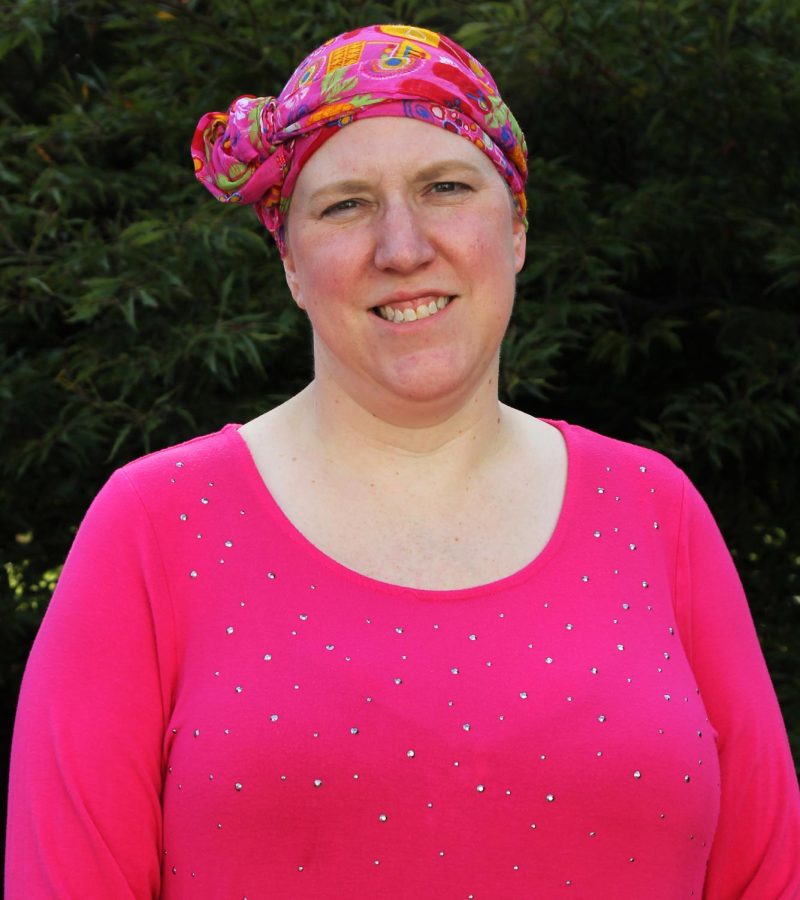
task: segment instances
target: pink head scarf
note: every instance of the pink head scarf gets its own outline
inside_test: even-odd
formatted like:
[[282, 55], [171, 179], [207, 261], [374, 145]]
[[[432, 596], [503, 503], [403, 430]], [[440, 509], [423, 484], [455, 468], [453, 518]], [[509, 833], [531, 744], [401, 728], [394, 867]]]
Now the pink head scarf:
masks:
[[463, 48], [445, 36], [425, 29], [401, 25], [375, 25], [338, 35], [311, 53], [298, 67], [278, 97], [239, 96], [226, 113], [212, 112], [199, 119], [191, 149], [196, 176], [219, 201], [250, 204], [275, 239], [282, 256], [285, 251], [284, 227], [294, 184], [303, 165], [321, 145], [353, 120], [375, 116], [395, 116], [411, 118], [442, 127], [469, 140], [488, 157], [509, 186], [519, 216], [525, 219], [526, 203], [527, 152], [524, 136], [487, 70]]

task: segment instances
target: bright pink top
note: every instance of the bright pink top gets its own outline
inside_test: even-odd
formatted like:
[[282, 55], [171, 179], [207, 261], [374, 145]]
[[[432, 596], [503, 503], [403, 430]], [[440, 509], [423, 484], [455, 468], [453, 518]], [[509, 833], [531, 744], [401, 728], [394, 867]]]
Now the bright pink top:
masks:
[[268, 493], [235, 426], [138, 460], [115, 473], [87, 513], [33, 650], [22, 690], [13, 751], [7, 870], [7, 898], [104, 898], [459, 898], [741, 898], [765, 900], [800, 897], [800, 801], [784, 728], [737, 576], [711, 515], [682, 472], [657, 454], [557, 422], [568, 443], [569, 469], [565, 501], [555, 532], [543, 552], [520, 572], [493, 583], [463, 590], [431, 591], [392, 586], [354, 573], [317, 551], [288, 521]]

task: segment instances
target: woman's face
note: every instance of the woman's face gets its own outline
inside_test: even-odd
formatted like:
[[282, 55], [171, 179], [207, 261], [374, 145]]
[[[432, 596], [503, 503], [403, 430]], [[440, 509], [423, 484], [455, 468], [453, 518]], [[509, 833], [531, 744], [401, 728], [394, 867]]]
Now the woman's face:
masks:
[[399, 400], [435, 405], [470, 396], [481, 381], [495, 373], [498, 350], [512, 309], [516, 274], [522, 267], [525, 250], [525, 228], [514, 213], [507, 186], [486, 156], [470, 142], [439, 127], [395, 116], [361, 120], [345, 127], [310, 158], [297, 179], [288, 220], [288, 245], [284, 263], [289, 286], [296, 303], [308, 313], [314, 332], [316, 378], [332, 378], [362, 405], [374, 411]]

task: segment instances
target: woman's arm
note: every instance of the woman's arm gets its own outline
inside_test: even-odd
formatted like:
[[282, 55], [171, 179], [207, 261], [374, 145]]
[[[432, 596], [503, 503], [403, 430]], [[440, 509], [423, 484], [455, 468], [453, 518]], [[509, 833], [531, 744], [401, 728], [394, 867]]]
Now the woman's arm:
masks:
[[170, 685], [174, 654], [169, 598], [155, 537], [145, 511], [124, 473], [116, 473], [94, 501], [79, 531], [29, 659], [20, 697], [12, 751], [6, 869], [6, 898], [157, 898], [160, 890], [161, 817], [164, 733], [170, 705]]
[[719, 531], [707, 507], [697, 492], [687, 481], [684, 498], [677, 574], [678, 610], [681, 632], [713, 728], [717, 731], [721, 773], [721, 803], [720, 818], [709, 863], [704, 896], [709, 900], [784, 900], [800, 897], [800, 798], [784, 725], [738, 575]]

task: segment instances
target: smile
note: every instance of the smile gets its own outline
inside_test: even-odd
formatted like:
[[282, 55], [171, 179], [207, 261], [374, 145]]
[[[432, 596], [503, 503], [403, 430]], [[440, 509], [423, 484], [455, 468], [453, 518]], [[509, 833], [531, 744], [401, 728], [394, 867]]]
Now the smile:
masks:
[[388, 304], [373, 309], [375, 313], [390, 322], [401, 323], [411, 322], [433, 316], [442, 310], [451, 302], [452, 297], [436, 296], [429, 297], [422, 297], [408, 303], [403, 303], [404, 309]]

